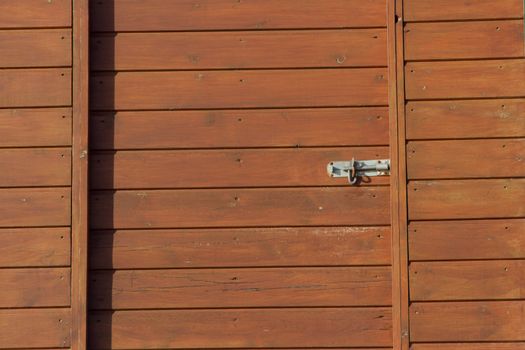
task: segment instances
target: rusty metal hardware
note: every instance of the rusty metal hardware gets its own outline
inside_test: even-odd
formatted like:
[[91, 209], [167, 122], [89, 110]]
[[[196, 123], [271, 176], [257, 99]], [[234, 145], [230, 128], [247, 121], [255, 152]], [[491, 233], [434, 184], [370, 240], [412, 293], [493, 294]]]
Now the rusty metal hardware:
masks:
[[376, 160], [355, 160], [354, 158], [350, 161], [334, 161], [329, 163], [327, 167], [327, 172], [330, 177], [337, 178], [346, 177], [351, 185], [357, 184], [359, 177], [367, 177], [386, 176], [390, 175], [390, 159]]

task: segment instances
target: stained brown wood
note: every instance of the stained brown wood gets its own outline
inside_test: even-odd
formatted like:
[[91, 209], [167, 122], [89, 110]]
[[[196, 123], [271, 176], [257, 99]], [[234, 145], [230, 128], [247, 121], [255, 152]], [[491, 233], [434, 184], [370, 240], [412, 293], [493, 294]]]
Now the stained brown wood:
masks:
[[500, 302], [459, 302], [437, 303], [416, 303], [411, 306], [411, 339], [415, 342], [432, 342], [437, 341], [442, 342], [469, 341], [523, 341], [525, 337], [525, 323], [523, 311], [525, 301], [502, 301]]
[[495, 137], [525, 137], [525, 99], [498, 99], [496, 100], [474, 100], [456, 101], [408, 102], [407, 107], [407, 134], [410, 139], [472, 138]]
[[70, 244], [70, 230], [67, 228], [25, 228], [21, 229], [0, 229], [0, 240], [2, 244], [0, 247], [0, 267], [25, 267], [64, 266], [69, 265], [70, 254], [69, 250]]
[[448, 300], [484, 300], [507, 299], [522, 299], [525, 294], [523, 290], [523, 282], [525, 278], [525, 260], [498, 260], [496, 261], [467, 261], [410, 263], [410, 282], [411, 300], [415, 301]]
[[70, 192], [69, 188], [26, 188], [22, 189], [0, 189], [0, 205], [3, 209], [0, 213], [0, 227], [41, 226], [64, 226], [70, 224]]
[[355, 67], [386, 66], [386, 29], [359, 29], [357, 30], [287, 31], [208, 32], [180, 33], [121, 33], [94, 37], [91, 48], [93, 55], [92, 70], [144, 70], [167, 69], [220, 69], [306, 67]]
[[478, 0], [474, 1], [466, 0], [405, 0], [405, 21], [428, 21], [478, 19], [522, 18], [523, 14], [523, 2], [520, 0], [500, 0], [496, 2], [489, 0]]
[[91, 273], [90, 278], [92, 309], [114, 309], [183, 308], [254, 307], [344, 306], [391, 305], [391, 275], [389, 267], [362, 267], [340, 268], [332, 268], [266, 269], [241, 269], [149, 270], [104, 271]]
[[523, 20], [508, 20], [505, 21], [455, 22], [429, 23], [408, 23], [404, 29], [405, 35], [405, 60], [413, 60], [455, 59], [502, 58], [523, 57], [524, 51]]
[[94, 3], [92, 8], [93, 26], [94, 31], [142, 31], [246, 29], [340, 28], [347, 27], [373, 27], [386, 26], [386, 6], [385, 0], [325, 0], [322, 5], [314, 0], [269, 0], [262, 2], [250, 0], [241, 2], [229, 0], [208, 0], [197, 3], [190, 0], [185, 0], [167, 3], [162, 0], [102, 0]]
[[481, 220], [426, 222], [411, 222], [409, 230], [410, 260], [452, 260], [475, 259], [504, 259], [525, 258], [525, 238], [523, 234], [525, 227], [525, 220], [519, 219], [509, 219], [505, 220]]
[[1, 187], [58, 186], [63, 186], [71, 184], [71, 151], [67, 148], [35, 148], [31, 149], [0, 149], [0, 167], [2, 170], [0, 173], [0, 181]]
[[456, 343], [454, 344], [415, 344], [411, 347], [415, 350], [524, 350], [524, 343]]
[[414, 181], [409, 183], [409, 217], [413, 220], [448, 219], [508, 218], [525, 216], [525, 203], [523, 199], [525, 195], [525, 179], [488, 179], [486, 180], [454, 180], [432, 181]]
[[[324, 166], [334, 160], [357, 159], [387, 159], [389, 152], [387, 147], [360, 147], [358, 148], [340, 148], [273, 150], [168, 151], [123, 151], [112, 154], [96, 154], [91, 157], [91, 189], [102, 189], [185, 188], [240, 187], [344, 185], [348, 183], [348, 178], [334, 179], [329, 177]], [[362, 184], [388, 184], [388, 177], [364, 178]], [[317, 164], [312, 169], [306, 170], [304, 164]], [[522, 145], [520, 150], [525, 149]]]
[[71, 104], [71, 70], [66, 68], [57, 68], [55, 69], [6, 69], [0, 71], [0, 86], [2, 86], [2, 94], [0, 94], [0, 107], [24, 107], [65, 106]]
[[1, 347], [7, 349], [45, 347], [49, 348], [58, 347], [69, 347], [70, 343], [70, 331], [71, 321], [70, 310], [66, 309], [4, 309], [0, 311], [0, 341]]
[[71, 144], [71, 110], [67, 108], [49, 108], [44, 109], [0, 109], [0, 147], [10, 147], [31, 146], [35, 147], [56, 146], [66, 146]]
[[[408, 178], [413, 179], [473, 178], [519, 177], [525, 175], [525, 139], [493, 139], [487, 140], [441, 141], [417, 141], [409, 142], [407, 146], [408, 168]], [[486, 159], [491, 161], [483, 161]]]
[[353, 308], [347, 309], [331, 308], [329, 309], [224, 310], [172, 311], [122, 311], [113, 313], [105, 312], [92, 313], [89, 330], [93, 340], [91, 346], [95, 349], [151, 349], [156, 348], [257, 347], [326, 346], [391, 346], [391, 313], [389, 308]]
[[466, 61], [444, 62], [430, 62], [408, 63], [406, 69], [406, 93], [408, 99], [432, 99], [455, 98], [502, 97], [520, 97], [525, 95], [525, 60], [518, 59], [512, 60]]
[[184, 190], [93, 192], [90, 199], [91, 229], [117, 228], [164, 228], [258, 226], [315, 225], [377, 225], [389, 223], [388, 195], [388, 187], [351, 188], [338, 188], [290, 189]]
[[123, 72], [115, 74], [95, 75], [92, 81], [92, 108], [105, 110], [156, 109], [192, 109], [221, 108], [277, 107], [354, 106], [387, 105], [387, 71], [383, 68], [358, 68], [341, 70], [335, 69], [302, 70], [208, 71], [180, 72]]
[[[170, 230], [93, 231], [90, 235], [90, 268], [95, 269], [169, 268], [196, 267], [287, 266], [326, 266], [349, 265], [390, 265], [390, 227], [331, 227], [323, 228], [309, 227], [307, 228], [274, 228], [228, 229]], [[229, 254], [220, 254], [225, 250]]]
[[67, 29], [48, 29], [44, 30], [16, 30], [0, 31], [0, 66], [4, 68], [11, 67], [38, 67], [67, 66], [71, 65], [71, 30]]
[[15, 1], [9, 0], [0, 0], [0, 28], [58, 27], [66, 27], [71, 25], [71, 0], [55, 0], [51, 1], [43, 0], [19, 0]]
[[69, 268], [36, 268], [31, 269], [0, 269], [0, 307], [6, 308], [39, 307], [53, 307], [68, 306], [70, 303], [70, 272]]
[[[94, 113], [90, 116], [91, 122], [91, 137], [90, 148], [95, 149], [195, 148], [240, 147], [284, 147], [333, 145], [338, 146], [361, 145], [388, 145], [388, 117], [386, 107], [369, 108], [298, 109], [226, 111], [128, 112], [108, 113]], [[525, 136], [525, 126], [523, 132]]]

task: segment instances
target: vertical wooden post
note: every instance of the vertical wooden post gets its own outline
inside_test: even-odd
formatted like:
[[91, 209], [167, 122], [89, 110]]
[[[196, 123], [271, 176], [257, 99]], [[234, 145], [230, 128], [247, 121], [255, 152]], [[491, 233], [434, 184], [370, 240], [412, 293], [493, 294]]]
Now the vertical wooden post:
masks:
[[409, 297], [408, 274], [408, 236], [406, 154], [405, 149], [406, 141], [405, 128], [404, 63], [403, 0], [388, 0], [388, 41], [390, 128], [390, 143], [392, 167], [391, 176], [391, 206], [392, 228], [392, 273], [393, 287], [392, 291], [393, 301], [393, 350], [406, 350], [410, 347], [409, 334]]
[[87, 248], [88, 226], [88, 119], [89, 57], [89, 0], [73, 0], [73, 84], [72, 88], [73, 100], [73, 120], [72, 175], [72, 246], [71, 263], [72, 267], [71, 290], [72, 320], [72, 350], [86, 350], [87, 290]]

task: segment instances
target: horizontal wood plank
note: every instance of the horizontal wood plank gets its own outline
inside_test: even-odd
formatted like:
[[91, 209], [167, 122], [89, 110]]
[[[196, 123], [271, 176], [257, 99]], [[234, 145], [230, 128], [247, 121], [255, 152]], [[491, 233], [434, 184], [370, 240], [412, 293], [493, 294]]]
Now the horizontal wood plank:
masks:
[[407, 120], [407, 139], [431, 139], [464, 138], [505, 137], [525, 137], [525, 99], [497, 99], [495, 100], [435, 101], [408, 102], [406, 110]]
[[[0, 269], [0, 307], [5, 308], [51, 307], [58, 307], [70, 305], [70, 268], [34, 268], [32, 269]], [[32, 243], [28, 241], [28, 246]]]
[[[349, 265], [390, 265], [390, 239], [391, 235], [389, 227], [335, 227], [319, 228], [310, 228], [272, 228], [226, 229], [171, 230], [92, 231], [90, 235], [90, 267], [94, 269], [170, 268], [270, 266], [326, 266]], [[229, 254], [221, 254], [225, 250]]]
[[[95, 149], [199, 148], [266, 147], [282, 147], [315, 146], [388, 145], [388, 109], [383, 107], [369, 108], [291, 109], [228, 111], [183, 111], [96, 113], [91, 114], [91, 133], [90, 148]], [[525, 126], [522, 132], [525, 136]]]
[[391, 273], [389, 267], [362, 267], [340, 268], [332, 268], [264, 269], [256, 268], [244, 269], [142, 270], [108, 271], [92, 272], [89, 279], [91, 288], [90, 298], [91, 302], [91, 309], [113, 309], [188, 308], [268, 307], [333, 306], [386, 306], [391, 304]]
[[247, 310], [141, 311], [95, 312], [91, 314], [88, 331], [92, 340], [91, 348], [96, 349], [204, 348], [317, 347], [358, 346], [391, 346], [392, 340], [391, 308], [357, 308], [345, 309], [331, 308], [329, 309], [263, 309]]
[[29, 149], [0, 149], [0, 167], [2, 170], [0, 173], [0, 187], [17, 187], [30, 186], [34, 187], [38, 186], [42, 187], [47, 186], [65, 186], [71, 184], [71, 150], [68, 148], [33, 148]]
[[504, 220], [481, 220], [426, 222], [412, 222], [409, 226], [409, 251], [411, 260], [454, 260], [477, 259], [506, 259], [525, 258], [525, 220], [521, 219], [506, 219]]
[[41, 107], [66, 106], [71, 104], [71, 69], [65, 68], [58, 68], [54, 69], [10, 69], [0, 70], [0, 84], [3, 92], [0, 96], [0, 107]]
[[499, 0], [496, 2], [492, 0], [478, 0], [474, 1], [468, 0], [405, 0], [404, 5], [405, 21], [429, 21], [452, 20], [492, 19], [515, 18], [519, 18], [523, 17], [523, 2], [520, 0]]
[[19, 0], [15, 1], [9, 0], [0, 0], [0, 28], [31, 28], [43, 27], [66, 27], [71, 26], [71, 0], [55, 0], [51, 1], [45, 0]]
[[70, 228], [26, 228], [22, 229], [0, 229], [0, 240], [2, 243], [0, 246], [0, 267], [23, 267], [66, 266], [70, 264]]
[[190, 109], [280, 107], [316, 107], [329, 106], [333, 107], [387, 105], [387, 70], [383, 68], [356, 68], [352, 69], [277, 70], [234, 71], [153, 72], [122, 72], [114, 74], [98, 74], [93, 76], [91, 105], [94, 110], [168, 109]]
[[326, 0], [321, 4], [315, 0], [267, 0], [263, 2], [255, 1], [207, 0], [196, 3], [191, 0], [180, 0], [173, 2], [162, 0], [105, 0], [95, 2], [92, 7], [93, 29], [97, 31], [166, 31], [236, 29], [270, 29], [367, 27], [386, 26], [386, 0]]
[[4, 309], [0, 311], [0, 346], [5, 349], [26, 348], [38, 348], [69, 347], [71, 343], [70, 335], [71, 319], [71, 311], [68, 309]]
[[498, 260], [494, 261], [465, 261], [443, 262], [422, 262], [410, 264], [410, 291], [411, 301], [421, 301], [468, 300], [521, 299], [525, 297], [522, 284], [525, 279], [525, 260]]
[[69, 188], [26, 188], [22, 189], [0, 189], [0, 205], [3, 209], [0, 213], [0, 227], [24, 227], [47, 226], [65, 226], [70, 224], [70, 217], [71, 209], [70, 198], [71, 192]]
[[520, 177], [525, 176], [525, 139], [492, 139], [487, 140], [439, 141], [417, 141], [409, 142], [407, 146], [407, 157], [408, 179], [473, 178]]
[[[386, 147], [358, 147], [358, 148], [254, 150], [186, 151], [123, 151], [110, 154], [94, 154], [91, 158], [91, 188], [96, 189], [192, 188], [229, 187], [301, 186], [320, 186], [343, 185], [349, 182], [347, 178], [334, 179], [327, 175], [326, 165], [334, 160], [359, 159], [388, 159], [390, 150]], [[389, 177], [362, 178], [362, 184], [388, 184]], [[311, 169], [306, 171], [305, 164], [311, 164]], [[0, 151], [0, 165], [2, 160]]]
[[100, 35], [93, 38], [91, 49], [93, 60], [91, 70], [119, 70], [202, 69], [283, 68], [314, 67], [366, 67], [387, 65], [386, 29], [359, 29], [353, 30], [294, 31], [203, 32], [183, 33], [179, 32], [163, 33], [121, 33], [114, 35]]
[[71, 30], [67, 29], [42, 29], [40, 30], [14, 30], [0, 31], [0, 67], [4, 68], [11, 67], [40, 67], [67, 66], [71, 66]]
[[389, 214], [389, 187], [345, 187], [343, 188], [271, 189], [180, 190], [92, 192], [90, 201], [91, 229], [132, 228], [171, 228], [256, 226], [350, 225], [385, 225], [390, 223]]
[[426, 99], [466, 98], [517, 97], [525, 96], [525, 60], [521, 59], [508, 60], [468, 61], [434, 62], [425, 62], [407, 63], [406, 68], [406, 97], [413, 100]]
[[525, 316], [523, 312], [525, 301], [500, 301], [498, 302], [457, 302], [435, 303], [414, 303], [410, 308], [410, 321], [411, 340], [415, 342], [460, 342], [467, 341], [471, 342], [482, 341], [525, 341]]
[[411, 181], [408, 186], [409, 218], [413, 220], [452, 219], [472, 219], [525, 217], [525, 179], [488, 179], [486, 180], [454, 180], [432, 181]]
[[0, 147], [23, 147], [32, 146], [36, 147], [57, 146], [66, 146], [71, 145], [71, 131], [72, 113], [70, 108], [46, 108], [44, 109], [0, 109]]
[[430, 23], [410, 23], [406, 25], [404, 30], [405, 46], [405, 60], [467, 59], [486, 58], [511, 58], [524, 57], [524, 33], [522, 20], [508, 20], [506, 21], [454, 22]]

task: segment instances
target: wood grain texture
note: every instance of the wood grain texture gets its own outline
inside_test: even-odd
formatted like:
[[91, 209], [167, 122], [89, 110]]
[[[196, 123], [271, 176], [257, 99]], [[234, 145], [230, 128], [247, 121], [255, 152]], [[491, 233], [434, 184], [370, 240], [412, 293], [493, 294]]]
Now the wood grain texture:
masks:
[[515, 18], [523, 18], [523, 2], [520, 0], [500, 0], [496, 2], [489, 0], [478, 0], [474, 1], [468, 0], [405, 0], [405, 21], [429, 21], [452, 20], [492, 19]]
[[417, 141], [409, 142], [407, 146], [408, 172], [409, 179], [432, 179], [455, 178], [486, 178], [509, 177], [520, 177], [525, 175], [525, 139], [487, 139], [483, 140], [443, 141]]
[[391, 313], [389, 308], [353, 308], [347, 309], [331, 308], [329, 309], [261, 309], [247, 310], [143, 311], [97, 312], [91, 313], [89, 330], [91, 335], [93, 349], [142, 349], [165, 348], [208, 348], [212, 347], [229, 348], [248, 347], [252, 348], [267, 347], [368, 346], [391, 346], [392, 339], [391, 324]]
[[385, 0], [325, 0], [322, 5], [317, 0], [268, 0], [263, 2], [251, 0], [241, 2], [230, 0], [207, 0], [196, 3], [190, 0], [185, 0], [174, 2], [167, 2], [163, 0], [102, 0], [94, 3], [92, 8], [93, 30], [98, 31], [165, 31], [239, 29], [274, 29], [315, 28], [372, 27], [386, 26], [386, 5]]
[[188, 308], [274, 307], [327, 306], [386, 306], [391, 304], [391, 273], [389, 267], [362, 267], [340, 268], [325, 268], [272, 269], [249, 268], [238, 269], [146, 270], [104, 271], [91, 273], [89, 278], [91, 289], [90, 298], [92, 302], [91, 309], [113, 309]]
[[387, 71], [383, 68], [357, 68], [351, 69], [285, 70], [225, 71], [165, 72], [122, 72], [114, 74], [101, 74], [93, 75], [91, 91], [92, 97], [91, 108], [98, 110], [168, 109], [194, 109], [272, 107], [366, 106], [387, 104]]
[[128, 228], [167, 228], [257, 226], [277, 226], [334, 225], [380, 225], [389, 223], [388, 195], [390, 190], [386, 187], [350, 188], [338, 188], [292, 189], [184, 190], [135, 191], [99, 192], [92, 192], [90, 203], [91, 221], [91, 229]]
[[525, 229], [525, 219], [507, 219], [503, 220], [481, 220], [426, 222], [412, 222], [409, 228], [410, 260], [453, 260], [476, 259], [506, 259], [525, 258], [525, 237], [523, 233]]
[[486, 58], [513, 58], [524, 57], [524, 33], [522, 20], [508, 20], [506, 21], [454, 22], [428, 23], [410, 23], [405, 26], [405, 60], [411, 60], [471, 59]]
[[170, 230], [92, 231], [90, 235], [90, 268], [95, 269], [172, 268], [265, 266], [271, 267], [280, 266], [326, 266], [349, 265], [390, 265], [390, 227], [309, 227], [307, 228], [274, 228], [226, 229]]
[[[327, 175], [326, 165], [334, 160], [359, 159], [387, 159], [389, 152], [388, 147], [359, 147], [357, 148], [291, 149], [269, 150], [168, 151], [122, 151], [111, 154], [93, 154], [91, 158], [92, 165], [90, 171], [92, 189], [124, 189], [169, 188], [251, 187], [284, 186], [324, 186], [343, 185], [349, 183], [347, 178], [334, 179]], [[362, 178], [362, 184], [388, 184], [389, 177]], [[311, 164], [310, 170], [305, 168], [305, 164]], [[0, 165], [2, 160], [0, 151]]]
[[65, 226], [70, 224], [70, 192], [69, 188], [27, 188], [23, 189], [0, 189], [0, 205], [3, 209], [0, 213], [0, 227], [12, 227], [59, 226]]
[[24, 107], [65, 106], [71, 104], [71, 69], [63, 68], [58, 68], [54, 69], [6, 69], [0, 71], [0, 84], [3, 92], [0, 96], [0, 107]]
[[58, 146], [67, 146], [71, 144], [71, 123], [72, 117], [70, 108], [49, 108], [44, 109], [0, 109], [0, 147], [18, 147], [31, 146], [35, 147]]
[[95, 149], [134, 149], [165, 148], [276, 147], [319, 146], [330, 144], [334, 146], [367, 145], [388, 145], [388, 117], [386, 107], [370, 108], [291, 109], [228, 111], [167, 111], [100, 113], [91, 113], [91, 133], [90, 148]]
[[65, 266], [69, 265], [70, 253], [70, 232], [69, 228], [26, 228], [22, 229], [0, 229], [0, 241], [3, 243], [0, 246], [0, 267], [40, 267]]
[[431, 139], [464, 138], [507, 137], [525, 137], [525, 99], [497, 99], [495, 100], [436, 101], [412, 102], [407, 103], [407, 135], [409, 139]]
[[0, 269], [0, 307], [5, 308], [51, 307], [69, 306], [70, 302], [70, 268], [34, 268], [32, 269]]
[[525, 60], [521, 59], [508, 60], [468, 61], [434, 62], [407, 63], [406, 68], [406, 91], [407, 99], [435, 99], [458, 98], [521, 97], [525, 95]]
[[1, 187], [58, 186], [66, 186], [71, 184], [71, 152], [69, 148], [33, 148], [29, 149], [0, 149], [0, 167], [2, 170], [0, 173], [0, 183]]
[[454, 180], [432, 181], [413, 181], [409, 183], [409, 216], [411, 220], [456, 219], [508, 218], [525, 216], [525, 203], [523, 199], [525, 195], [525, 179], [489, 179], [485, 180]]
[[525, 279], [525, 260], [498, 260], [494, 261], [465, 261], [443, 262], [418, 262], [410, 264], [410, 292], [412, 301], [420, 301], [469, 300], [522, 299], [525, 295], [522, 284]]
[[168, 69], [224, 69], [306, 67], [354, 67], [387, 66], [386, 29], [357, 29], [355, 30], [289, 31], [270, 31], [224, 32], [118, 33], [114, 35], [100, 35], [93, 38], [91, 49], [93, 59], [92, 70], [145, 70]]
[[71, 56], [70, 52], [71, 46], [71, 30], [67, 29], [42, 29], [38, 30], [16, 30], [0, 31], [0, 67], [6, 68], [11, 67], [40, 67], [67, 66], [71, 66]]
[[523, 312], [525, 301], [501, 301], [499, 302], [458, 302], [436, 303], [413, 303], [410, 309], [411, 315], [411, 339], [415, 342], [425, 342], [502, 341], [523, 341], [525, 337], [525, 316]]
[[38, 348], [69, 347], [71, 341], [70, 336], [71, 317], [69, 309], [2, 309], [0, 312], [0, 341], [1, 347], [6, 349], [25, 348]]
[[9, 0], [0, 0], [0, 28], [27, 28], [31, 27], [35, 28], [39, 27], [43, 28], [48, 27], [67, 27], [71, 25], [71, 0], [55, 0], [51, 1], [43, 0], [19, 0], [15, 1]]

